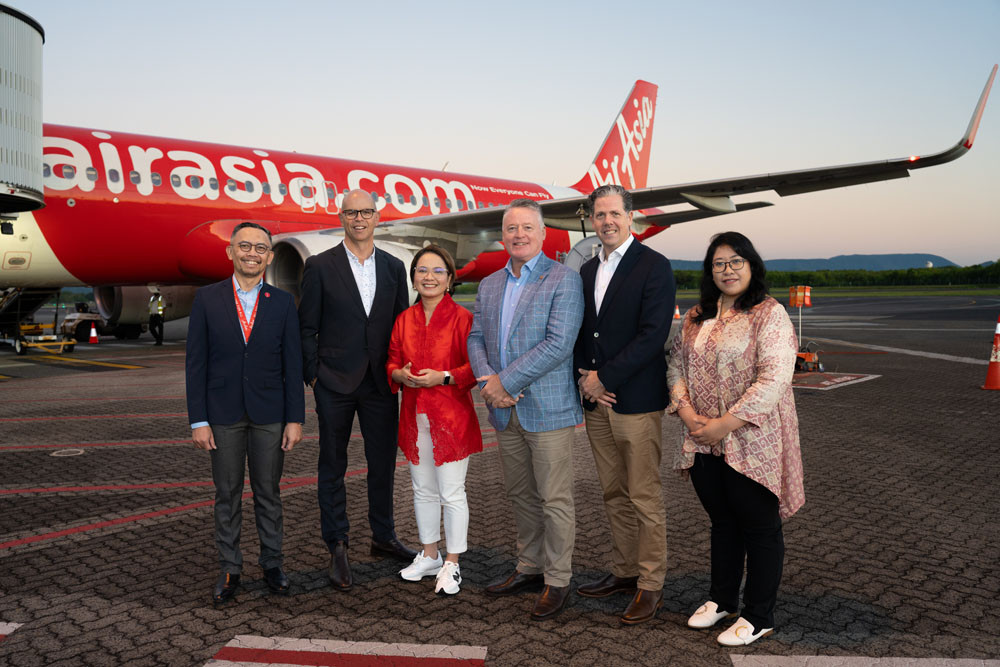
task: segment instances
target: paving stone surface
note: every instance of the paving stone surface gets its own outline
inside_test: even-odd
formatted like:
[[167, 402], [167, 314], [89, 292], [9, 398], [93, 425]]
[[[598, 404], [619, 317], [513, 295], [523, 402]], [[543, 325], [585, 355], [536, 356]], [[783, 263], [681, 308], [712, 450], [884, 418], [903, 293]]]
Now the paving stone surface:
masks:
[[[250, 500], [244, 501], [244, 585], [235, 604], [215, 610], [209, 602], [217, 565], [212, 533], [209, 457], [189, 444], [184, 400], [182, 344], [170, 340], [162, 349], [139, 343], [78, 348], [79, 359], [142, 365], [143, 369], [83, 368], [18, 358], [0, 349], [0, 373], [14, 378], [0, 382], [0, 624], [22, 624], [0, 643], [0, 665], [201, 665], [239, 635], [330, 641], [486, 647], [489, 665], [732, 665], [735, 657], [758, 658], [737, 664], [767, 664], [768, 656], [843, 658], [843, 665], [865, 664], [847, 658], [981, 661], [1000, 658], [1000, 392], [980, 391], [987, 367], [895, 354], [860, 354], [826, 343], [830, 370], [880, 374], [876, 380], [825, 392], [796, 392], [806, 475], [806, 506], [785, 524], [786, 560], [773, 637], [740, 650], [719, 647], [713, 631], [689, 631], [684, 621], [704, 600], [708, 590], [709, 522], [689, 483], [669, 470], [680, 429], [675, 418], [664, 419], [665, 454], [662, 469], [668, 518], [668, 572], [663, 609], [652, 622], [627, 628], [617, 622], [628, 598], [587, 599], [574, 594], [566, 611], [553, 622], [530, 622], [531, 595], [489, 598], [482, 589], [514, 567], [513, 515], [505, 497], [494, 436], [480, 412], [488, 449], [471, 459], [467, 485], [471, 510], [470, 551], [462, 557], [463, 589], [456, 597], [436, 597], [431, 579], [415, 584], [398, 579], [399, 563], [370, 557], [362, 443], [357, 437], [350, 447], [348, 489], [354, 590], [338, 594], [327, 583], [328, 555], [320, 538], [314, 479], [318, 448], [316, 414], [308, 413], [304, 441], [285, 460], [285, 566], [293, 586], [289, 597], [269, 596], [257, 563], [257, 543]], [[574, 442], [577, 524], [574, 584], [602, 576], [610, 560], [609, 532], [589, 446], [581, 427]], [[816, 329], [817, 336], [987, 359], [992, 338], [989, 333], [939, 331], [939, 320], [901, 318], [885, 326], [918, 329], [897, 335], [864, 329]], [[407, 468], [401, 464], [395, 478], [397, 530], [403, 540], [414, 545], [417, 537]], [[969, 321], [964, 328], [992, 330], [992, 322]], [[70, 447], [82, 450], [79, 456], [52, 456]]]

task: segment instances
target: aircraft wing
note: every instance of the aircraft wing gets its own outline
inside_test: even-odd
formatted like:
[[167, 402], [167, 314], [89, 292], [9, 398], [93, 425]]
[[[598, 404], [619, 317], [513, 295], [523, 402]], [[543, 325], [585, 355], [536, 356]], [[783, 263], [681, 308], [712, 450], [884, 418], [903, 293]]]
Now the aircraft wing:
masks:
[[[916, 155], [886, 160], [671, 185], [650, 187], [632, 191], [634, 209], [643, 213], [636, 221], [640, 225], [665, 226], [772, 205], [765, 201], [735, 203], [731, 197], [773, 191], [782, 197], [823, 190], [907, 177], [912, 170], [939, 165], [959, 158], [971, 149], [988, 96], [998, 68], [994, 65], [964, 135], [955, 145], [943, 151], [925, 156]], [[504, 209], [496, 207], [407, 219], [399, 222], [459, 235], [472, 235], [499, 230]], [[547, 227], [579, 231], [584, 216], [585, 195], [540, 202]], [[672, 211], [642, 211], [676, 205], [687, 205], [683, 209]]]

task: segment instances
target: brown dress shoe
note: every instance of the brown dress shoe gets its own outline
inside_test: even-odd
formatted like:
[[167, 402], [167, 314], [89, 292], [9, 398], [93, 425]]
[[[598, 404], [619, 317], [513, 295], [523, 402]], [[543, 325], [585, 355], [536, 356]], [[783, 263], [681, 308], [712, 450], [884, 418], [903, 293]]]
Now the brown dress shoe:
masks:
[[335, 545], [334, 550], [331, 555], [331, 560], [328, 573], [331, 583], [335, 590], [343, 591], [347, 591], [351, 589], [353, 581], [348, 559], [346, 542], [342, 541], [338, 541]]
[[546, 585], [537, 600], [531, 613], [531, 619], [537, 621], [546, 620], [555, 617], [565, 608], [570, 592], [570, 586], [561, 587]]
[[657, 612], [662, 605], [663, 600], [662, 595], [662, 590], [656, 591], [650, 591], [642, 589], [638, 589], [633, 599], [628, 606], [620, 619], [622, 624], [629, 625], [634, 625], [642, 623], [654, 618]]
[[597, 598], [609, 596], [618, 592], [628, 592], [635, 593], [637, 586], [638, 577], [628, 577], [622, 578], [610, 573], [599, 581], [579, 586], [577, 591], [581, 596]]
[[500, 582], [498, 582], [486, 587], [485, 592], [490, 595], [497, 596], [509, 595], [514, 594], [529, 588], [540, 589], [544, 583], [544, 574], [524, 574], [516, 570], [508, 578]]

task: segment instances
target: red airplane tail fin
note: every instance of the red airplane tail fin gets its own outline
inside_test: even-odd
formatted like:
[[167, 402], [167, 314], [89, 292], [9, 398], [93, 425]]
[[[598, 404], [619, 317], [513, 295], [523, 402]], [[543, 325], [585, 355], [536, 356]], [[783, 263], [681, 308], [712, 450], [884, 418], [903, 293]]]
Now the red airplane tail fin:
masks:
[[630, 190], [646, 187], [650, 151], [657, 92], [657, 85], [638, 79], [619, 113], [594, 161], [583, 178], [571, 187], [583, 193], [589, 193], [595, 188], [609, 184], [621, 185]]

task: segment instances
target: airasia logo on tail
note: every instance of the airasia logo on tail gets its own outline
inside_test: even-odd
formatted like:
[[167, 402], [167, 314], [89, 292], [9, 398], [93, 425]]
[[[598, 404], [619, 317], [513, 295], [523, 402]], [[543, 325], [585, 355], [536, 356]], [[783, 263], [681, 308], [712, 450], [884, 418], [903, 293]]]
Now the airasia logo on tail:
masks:
[[[645, 186], [648, 163], [648, 154], [655, 104], [647, 95], [640, 98], [632, 98], [618, 115], [615, 126], [596, 161], [592, 164], [588, 172], [593, 189], [610, 184], [618, 185], [631, 189]], [[618, 141], [617, 147], [614, 140], [616, 130]], [[630, 118], [626, 119], [625, 112], [630, 111]]]

